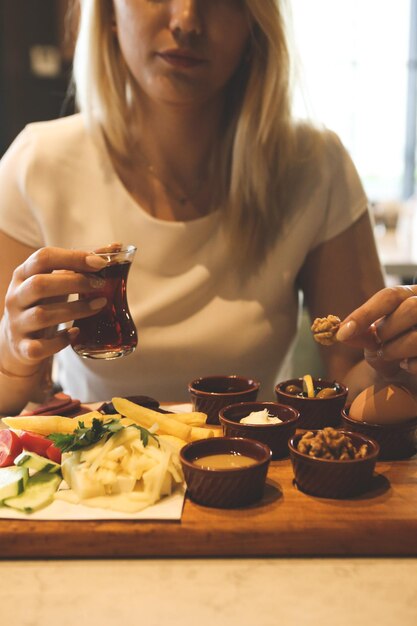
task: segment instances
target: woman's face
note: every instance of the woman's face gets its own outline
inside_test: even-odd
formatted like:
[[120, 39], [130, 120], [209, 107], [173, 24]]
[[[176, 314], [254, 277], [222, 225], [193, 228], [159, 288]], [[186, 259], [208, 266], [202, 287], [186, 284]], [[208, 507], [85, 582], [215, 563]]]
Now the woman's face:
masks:
[[205, 102], [218, 95], [238, 68], [248, 44], [250, 28], [243, 0], [113, 0], [119, 44], [127, 65], [142, 91], [151, 99], [179, 105]]

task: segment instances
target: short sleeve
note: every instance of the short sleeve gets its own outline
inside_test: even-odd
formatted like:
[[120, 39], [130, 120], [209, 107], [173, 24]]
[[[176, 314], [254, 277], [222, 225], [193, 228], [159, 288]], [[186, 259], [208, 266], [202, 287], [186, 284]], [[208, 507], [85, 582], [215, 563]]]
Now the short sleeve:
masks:
[[44, 245], [44, 239], [41, 226], [38, 220], [30, 191], [31, 166], [33, 162], [34, 141], [30, 127], [26, 127], [17, 137], [0, 161], [0, 230], [27, 246], [38, 248]]
[[326, 144], [322, 167], [326, 170], [325, 175], [328, 181], [328, 190], [325, 211], [313, 244], [313, 248], [335, 237], [351, 226], [355, 222], [368, 210], [368, 200], [358, 173], [354, 164], [349, 154], [335, 133], [327, 131], [325, 140]]

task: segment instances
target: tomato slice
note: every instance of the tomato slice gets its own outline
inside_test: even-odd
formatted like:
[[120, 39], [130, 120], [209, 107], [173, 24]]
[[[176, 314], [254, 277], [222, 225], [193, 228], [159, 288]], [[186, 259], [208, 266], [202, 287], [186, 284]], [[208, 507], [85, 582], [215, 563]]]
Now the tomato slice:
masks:
[[51, 445], [51, 441], [45, 437], [39, 434], [34, 433], [27, 431], [22, 431], [19, 436], [24, 449], [34, 453], [41, 455], [39, 456], [47, 457], [47, 450]]
[[51, 460], [59, 464], [61, 464], [61, 460], [62, 454], [60, 448], [56, 447], [53, 443], [47, 448], [46, 453], [47, 457]]
[[14, 459], [22, 452], [23, 448], [22, 443], [18, 435], [14, 432], [10, 430], [0, 430], [0, 467], [4, 467], [8, 466], [13, 465]]

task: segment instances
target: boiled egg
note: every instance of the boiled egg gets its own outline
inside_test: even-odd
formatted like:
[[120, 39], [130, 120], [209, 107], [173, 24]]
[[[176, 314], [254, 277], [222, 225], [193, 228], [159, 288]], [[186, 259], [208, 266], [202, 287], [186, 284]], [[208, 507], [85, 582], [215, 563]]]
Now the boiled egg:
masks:
[[376, 424], [391, 424], [400, 423], [411, 419], [417, 416], [417, 397], [411, 393], [408, 389], [402, 386], [391, 384], [385, 385], [372, 385], [361, 392], [352, 402], [349, 412], [349, 417], [355, 420]]

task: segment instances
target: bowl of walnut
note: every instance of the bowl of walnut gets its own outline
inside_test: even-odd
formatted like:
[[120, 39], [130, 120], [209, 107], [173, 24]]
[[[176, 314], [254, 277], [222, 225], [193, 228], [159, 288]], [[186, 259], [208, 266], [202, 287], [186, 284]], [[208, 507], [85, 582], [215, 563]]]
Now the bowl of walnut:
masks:
[[295, 408], [300, 414], [300, 418], [296, 428], [303, 429], [319, 429], [328, 426], [336, 427], [340, 424], [342, 410], [345, 405], [348, 391], [347, 387], [340, 383], [319, 378], [314, 378], [309, 375], [303, 377], [291, 379], [278, 383], [275, 387], [277, 402]]
[[327, 427], [322, 430], [310, 431], [293, 436], [288, 443], [296, 484], [299, 489], [305, 493], [318, 497], [343, 499], [360, 495], [369, 489], [373, 476], [376, 462], [379, 452], [379, 444], [374, 440], [359, 434]]

